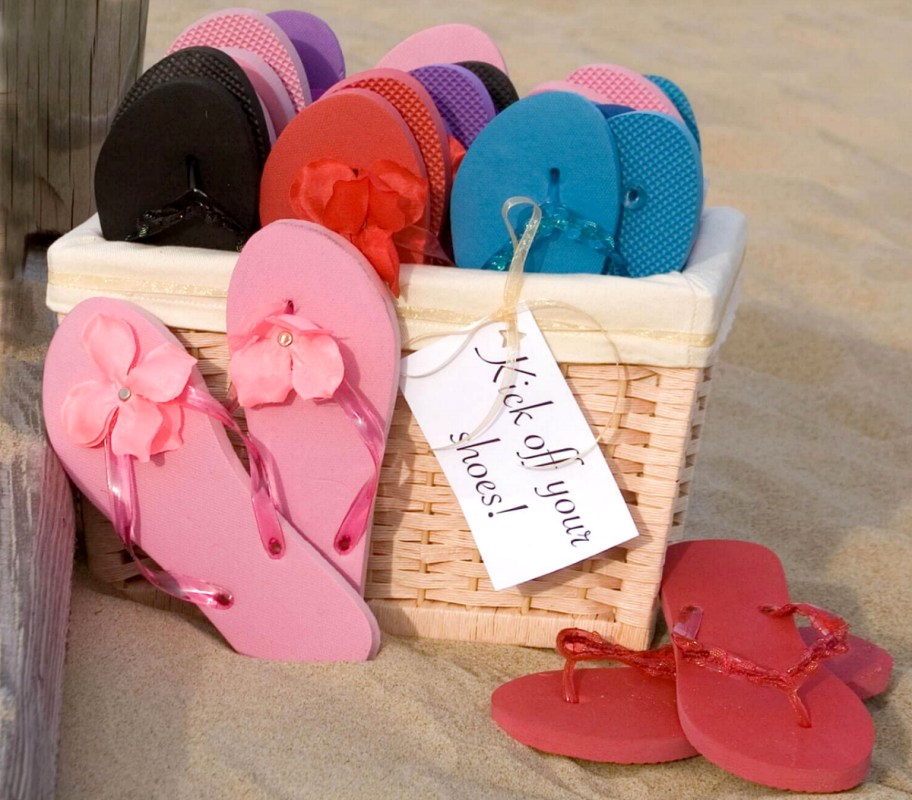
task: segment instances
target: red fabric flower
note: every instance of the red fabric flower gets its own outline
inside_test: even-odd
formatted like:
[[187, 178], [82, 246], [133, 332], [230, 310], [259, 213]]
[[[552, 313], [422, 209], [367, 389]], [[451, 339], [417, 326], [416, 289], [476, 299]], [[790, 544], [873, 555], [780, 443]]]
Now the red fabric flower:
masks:
[[356, 169], [334, 158], [324, 158], [309, 163], [303, 167], [290, 189], [290, 203], [297, 217], [323, 225], [348, 239], [361, 251], [398, 298], [400, 258], [393, 237], [422, 220], [425, 214], [428, 192], [428, 182], [391, 160], [378, 160], [365, 169]]

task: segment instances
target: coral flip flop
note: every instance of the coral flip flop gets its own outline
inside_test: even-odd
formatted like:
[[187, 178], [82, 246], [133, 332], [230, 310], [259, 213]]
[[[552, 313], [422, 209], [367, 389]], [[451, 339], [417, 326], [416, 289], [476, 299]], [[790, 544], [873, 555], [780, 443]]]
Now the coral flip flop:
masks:
[[445, 24], [424, 29], [408, 37], [393, 48], [378, 62], [377, 67], [407, 71], [430, 64], [445, 63], [456, 63], [469, 60], [489, 63], [505, 73], [507, 69], [502, 54], [491, 38], [479, 29], [467, 24]]
[[[398, 296], [398, 259], [419, 264], [429, 236], [430, 195], [424, 162], [415, 139], [396, 109], [375, 92], [352, 89], [325, 96], [296, 116], [277, 141], [263, 171], [260, 196], [260, 215], [264, 226], [279, 219], [303, 219], [318, 223], [349, 237], [363, 252], [369, 253], [371, 262]], [[369, 224], [373, 219], [395, 235], [396, 251], [388, 252], [385, 241], [372, 236]], [[397, 191], [398, 214], [382, 213], [389, 191]], [[359, 205], [358, 185], [364, 188], [365, 181], [384, 192], [359, 198], [368, 202]], [[370, 196], [380, 201], [378, 208], [371, 207]]]
[[[557, 637], [556, 650], [567, 659], [563, 670], [525, 675], [495, 689], [491, 702], [492, 717], [507, 734], [521, 743], [546, 752], [594, 761], [617, 763], [658, 763], [692, 757], [699, 753], [688, 741], [679, 723], [675, 697], [675, 663], [671, 644], [649, 651], [634, 651], [604, 641], [597, 633], [565, 628]], [[835, 656], [823, 665], [864, 700], [887, 689], [893, 662], [888, 652], [864, 639], [848, 635], [849, 654]], [[577, 661], [619, 661], [627, 667], [575, 670]], [[819, 638], [819, 631], [811, 627], [799, 629], [808, 647]]]
[[305, 69], [294, 46], [279, 24], [262, 13], [247, 9], [226, 9], [206, 16], [193, 23], [170, 45], [169, 54], [191, 46], [236, 47], [248, 50], [263, 58], [276, 73], [285, 87], [296, 111], [300, 110], [311, 103], [312, 99]]
[[390, 295], [364, 257], [348, 242], [324, 227], [298, 220], [283, 220], [265, 227], [248, 241], [232, 274], [227, 301], [227, 328], [232, 382], [240, 405], [245, 408], [250, 435], [267, 453], [274, 470], [279, 508], [301, 533], [359, 590], [363, 585], [367, 561], [370, 521], [381, 461], [397, 392], [400, 356], [399, 327]]
[[[235, 650], [246, 655], [275, 660], [313, 661], [364, 660], [375, 654], [380, 642], [376, 621], [356, 590], [276, 513], [268, 488], [263, 457], [245, 436], [252, 465], [249, 477], [234, 452], [223, 425], [239, 431], [223, 407], [210, 396], [194, 361], [163, 324], [131, 303], [95, 297], [80, 304], [63, 320], [49, 347], [44, 367], [43, 408], [49, 438], [65, 469], [86, 498], [110, 519], [145, 576], [160, 589], [197, 604]], [[135, 554], [139, 547], [164, 570], [153, 570]]]
[[339, 82], [326, 92], [325, 98], [352, 89], [365, 90], [375, 93], [386, 100], [394, 107], [411, 131], [420, 150], [424, 163], [428, 182], [430, 210], [430, 231], [435, 236], [439, 235], [445, 216], [452, 180], [452, 168], [446, 128], [442, 118], [431, 96], [419, 81], [407, 73], [392, 69], [374, 69], [352, 75]]
[[[840, 649], [836, 622], [815, 608], [791, 603], [782, 566], [775, 554], [760, 545], [737, 541], [692, 541], [673, 545], [668, 549], [661, 591], [663, 612], [672, 634], [677, 670], [677, 706], [682, 728], [690, 743], [706, 758], [729, 772], [752, 781], [783, 789], [816, 792], [832, 792], [850, 789], [863, 781], [868, 772], [874, 737], [872, 719], [855, 693], [827, 669], [818, 669], [820, 659]], [[810, 648], [805, 645], [791, 617], [795, 612], [809, 617], [822, 636]]]

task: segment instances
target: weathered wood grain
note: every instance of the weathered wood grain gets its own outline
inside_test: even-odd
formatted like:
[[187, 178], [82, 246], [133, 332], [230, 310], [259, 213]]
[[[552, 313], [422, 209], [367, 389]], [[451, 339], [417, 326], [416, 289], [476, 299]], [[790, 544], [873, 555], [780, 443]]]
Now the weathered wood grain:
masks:
[[94, 211], [92, 181], [95, 160], [120, 99], [139, 72], [149, 0], [0, 0], [0, 799], [29, 800], [53, 797], [74, 536], [73, 502], [69, 484], [45, 437], [40, 408], [42, 358], [52, 329], [51, 314], [44, 309], [45, 281], [41, 260], [25, 264], [27, 238], [34, 233], [62, 234]]
[[23, 263], [27, 236], [37, 232], [57, 234], [65, 232], [94, 212], [92, 176], [97, 155], [118, 103], [140, 70], [149, 0], [0, 0], [0, 215], [0, 276], [11, 278]]
[[53, 797], [75, 527], [72, 494], [64, 472], [46, 442], [40, 404], [40, 390], [43, 355], [52, 327], [52, 317], [43, 305], [44, 285], [40, 260], [20, 280], [0, 282], [0, 522], [0, 796], [6, 800]]

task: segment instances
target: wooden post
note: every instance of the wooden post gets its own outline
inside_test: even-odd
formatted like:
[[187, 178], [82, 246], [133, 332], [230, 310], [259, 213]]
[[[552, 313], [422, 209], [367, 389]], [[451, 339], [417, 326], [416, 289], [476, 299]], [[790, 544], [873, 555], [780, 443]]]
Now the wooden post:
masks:
[[53, 327], [52, 315], [45, 309], [46, 263], [41, 254], [26, 259], [27, 239], [34, 234], [62, 234], [94, 211], [92, 180], [95, 160], [120, 98], [139, 73], [149, 0], [0, 0], [0, 797], [4, 800], [40, 800], [54, 796], [57, 747], [75, 529], [72, 494], [63, 470], [46, 441], [40, 402], [43, 355]]
[[23, 265], [27, 236], [37, 233], [62, 234], [94, 212], [92, 176], [97, 155], [118, 103], [139, 73], [146, 25], [148, 0], [0, 0], [0, 183], [0, 277], [12, 278]]

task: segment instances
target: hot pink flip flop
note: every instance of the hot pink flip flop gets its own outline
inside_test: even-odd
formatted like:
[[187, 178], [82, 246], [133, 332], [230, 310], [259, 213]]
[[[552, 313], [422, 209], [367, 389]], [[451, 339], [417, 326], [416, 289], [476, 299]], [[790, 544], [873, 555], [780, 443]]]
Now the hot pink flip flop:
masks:
[[[227, 326], [232, 381], [240, 404], [244, 407], [251, 437], [267, 452], [275, 471], [278, 506], [295, 526], [358, 590], [363, 586], [367, 561], [370, 521], [382, 456], [398, 387], [400, 352], [399, 327], [390, 295], [370, 265], [351, 244], [324, 227], [298, 220], [281, 220], [262, 229], [247, 242], [232, 275], [227, 299]], [[309, 587], [301, 586], [303, 596], [309, 596]]]
[[291, 41], [279, 25], [265, 14], [250, 9], [226, 9], [206, 16], [193, 23], [170, 45], [169, 54], [184, 48], [201, 45], [218, 48], [235, 47], [247, 50], [262, 58], [275, 72], [283, 84], [297, 112], [311, 103], [311, 95], [304, 66]]
[[[671, 644], [649, 651], [634, 651], [604, 641], [597, 633], [567, 628], [558, 635], [556, 650], [567, 659], [563, 670], [524, 675], [497, 688], [491, 698], [492, 717], [507, 734], [522, 743], [545, 752], [594, 761], [617, 763], [657, 763], [678, 760], [698, 755], [681, 728], [676, 707], [674, 679], [676, 668]], [[892, 667], [892, 657], [886, 651], [861, 638], [848, 635], [849, 653], [827, 661], [825, 666], [864, 700], [886, 690]], [[574, 670], [578, 661], [616, 661], [630, 666]], [[819, 638], [819, 632], [810, 627], [799, 629], [809, 647]]]
[[[681, 726], [690, 743], [709, 760], [739, 777], [778, 788], [815, 792], [832, 792], [850, 789], [863, 781], [869, 768], [874, 736], [872, 719], [855, 693], [828, 670], [818, 668], [821, 659], [845, 649], [841, 621], [811, 606], [790, 603], [783, 567], [774, 553], [759, 545], [738, 541], [699, 541], [674, 544], [668, 549], [661, 591], [662, 606], [675, 645], [677, 704]], [[796, 613], [809, 617], [821, 636], [807, 648], [791, 617]]]
[[[136, 306], [116, 300], [96, 298], [80, 303], [62, 322], [49, 347], [44, 369], [43, 408], [49, 439], [71, 478], [89, 501], [110, 518], [143, 572], [158, 588], [197, 604], [236, 651], [264, 659], [299, 661], [355, 661], [371, 658], [379, 647], [379, 631], [368, 606], [343, 577], [275, 512], [261, 454], [247, 439], [252, 471], [249, 477], [232, 449], [224, 426], [237, 427], [223, 407], [212, 398], [193, 360], [163, 324]], [[153, 570], [138, 559], [138, 547], [163, 570]]]
[[502, 54], [491, 38], [479, 29], [467, 24], [446, 24], [425, 29], [410, 36], [394, 47], [378, 62], [377, 67], [409, 71], [416, 68], [432, 64], [455, 63], [466, 61], [475, 61], [489, 63], [507, 74], [507, 70]]

